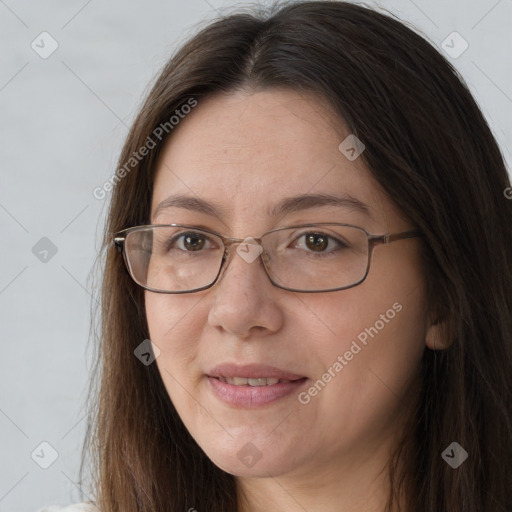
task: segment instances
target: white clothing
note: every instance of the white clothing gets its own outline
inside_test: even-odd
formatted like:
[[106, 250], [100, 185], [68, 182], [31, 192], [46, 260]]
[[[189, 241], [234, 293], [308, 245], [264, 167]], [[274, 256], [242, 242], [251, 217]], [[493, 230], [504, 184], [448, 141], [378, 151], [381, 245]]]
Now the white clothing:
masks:
[[37, 512], [97, 512], [97, 509], [93, 505], [85, 503], [79, 503], [75, 504], [72, 504], [68, 506], [63, 507], [55, 505], [46, 507], [38, 510]]

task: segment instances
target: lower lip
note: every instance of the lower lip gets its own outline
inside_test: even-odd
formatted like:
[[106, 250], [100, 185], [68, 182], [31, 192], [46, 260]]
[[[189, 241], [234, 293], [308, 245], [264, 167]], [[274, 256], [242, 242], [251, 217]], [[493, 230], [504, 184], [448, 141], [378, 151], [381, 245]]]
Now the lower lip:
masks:
[[215, 394], [222, 400], [230, 405], [238, 407], [252, 408], [264, 405], [285, 397], [293, 393], [298, 393], [298, 391], [304, 384], [307, 379], [303, 378], [296, 381], [288, 382], [284, 382], [266, 386], [251, 386], [247, 385], [239, 386], [233, 385], [213, 377], [206, 376]]

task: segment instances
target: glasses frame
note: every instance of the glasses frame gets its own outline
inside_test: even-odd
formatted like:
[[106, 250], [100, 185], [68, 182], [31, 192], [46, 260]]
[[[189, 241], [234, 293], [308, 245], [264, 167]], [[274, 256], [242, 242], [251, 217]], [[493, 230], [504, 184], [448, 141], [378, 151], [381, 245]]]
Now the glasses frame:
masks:
[[[317, 293], [338, 291], [354, 287], [362, 283], [366, 278], [369, 272], [374, 247], [378, 245], [385, 245], [398, 240], [424, 236], [420, 229], [413, 229], [402, 232], [379, 235], [371, 234], [362, 227], [349, 224], [332, 222], [323, 222], [279, 227], [268, 231], [258, 238], [252, 237], [263, 249], [259, 257], [262, 261], [264, 269], [271, 283], [278, 288], [299, 293]], [[166, 294], [177, 294], [192, 293], [210, 288], [218, 281], [230, 253], [232, 245], [243, 243], [246, 239], [226, 237], [217, 232], [207, 229], [188, 224], [150, 224], [130, 227], [115, 233], [113, 242], [118, 252], [122, 253], [126, 268], [130, 276], [136, 284], [149, 291]], [[268, 256], [262, 245], [262, 238], [273, 232], [288, 229], [308, 227], [319, 227], [322, 226], [342, 226], [355, 228], [361, 230], [367, 237], [367, 263], [364, 276], [356, 283], [346, 286], [324, 290], [303, 290], [291, 288], [280, 285], [274, 281], [267, 267]], [[211, 283], [205, 286], [191, 290], [181, 291], [173, 291], [159, 290], [143, 285], [136, 280], [129, 263], [125, 248], [126, 237], [132, 232], [155, 227], [182, 227], [216, 236], [221, 239], [224, 249], [220, 266], [217, 275]]]

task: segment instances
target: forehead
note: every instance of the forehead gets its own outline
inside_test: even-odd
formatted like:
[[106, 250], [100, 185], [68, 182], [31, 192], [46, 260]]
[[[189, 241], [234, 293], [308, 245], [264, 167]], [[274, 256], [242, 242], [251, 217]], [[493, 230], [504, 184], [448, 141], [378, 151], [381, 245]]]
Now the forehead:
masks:
[[[151, 213], [153, 220], [156, 207], [170, 195], [183, 194], [215, 203], [218, 211], [227, 221], [264, 219], [283, 198], [307, 194], [326, 194], [350, 196], [369, 206], [369, 218], [390, 218], [392, 206], [359, 157], [351, 161], [337, 148], [350, 133], [325, 101], [317, 97], [288, 90], [266, 90], [261, 91], [240, 91], [228, 94], [219, 94], [199, 101], [198, 106], [175, 127], [159, 159], [155, 179]], [[357, 207], [351, 214], [357, 214]]]

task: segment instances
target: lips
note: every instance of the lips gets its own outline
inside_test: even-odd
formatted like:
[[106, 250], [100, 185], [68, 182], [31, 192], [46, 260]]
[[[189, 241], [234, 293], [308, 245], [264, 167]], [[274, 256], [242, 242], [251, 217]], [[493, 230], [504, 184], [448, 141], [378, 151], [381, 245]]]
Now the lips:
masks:
[[253, 378], [239, 377], [237, 376], [233, 377], [229, 377], [219, 376], [218, 379], [222, 381], [233, 385], [240, 386], [264, 386], [273, 385], [284, 382], [288, 383], [292, 381], [285, 379], [259, 377], [261, 378]]
[[210, 389], [216, 397], [224, 403], [232, 407], [249, 409], [259, 407], [264, 407], [293, 396], [299, 392], [306, 384], [309, 378], [273, 366], [258, 364], [247, 364], [223, 363], [208, 371], [205, 377]]
[[223, 363], [210, 370], [207, 374], [209, 377], [213, 377], [233, 385], [242, 385], [257, 386], [272, 385], [281, 382], [291, 382], [305, 378], [304, 376], [296, 374], [290, 372], [273, 366], [257, 364], [249, 364], [243, 365], [231, 363]]

